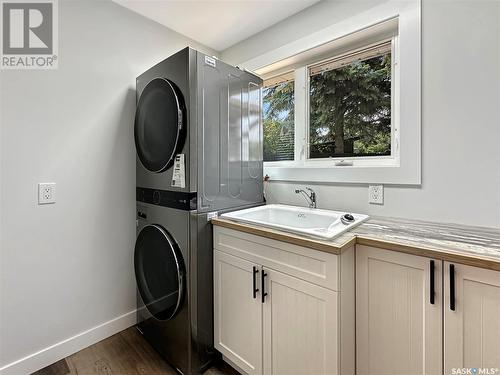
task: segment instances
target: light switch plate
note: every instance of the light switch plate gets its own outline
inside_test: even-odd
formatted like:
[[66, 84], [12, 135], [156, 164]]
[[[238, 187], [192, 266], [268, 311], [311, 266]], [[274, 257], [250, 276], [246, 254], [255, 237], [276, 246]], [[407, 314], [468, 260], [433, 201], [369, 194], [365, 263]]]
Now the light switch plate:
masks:
[[38, 204], [52, 204], [56, 202], [56, 184], [54, 183], [39, 183], [38, 186]]
[[384, 203], [384, 189], [383, 185], [370, 185], [369, 188], [369, 203], [372, 204], [376, 204], [383, 205]]

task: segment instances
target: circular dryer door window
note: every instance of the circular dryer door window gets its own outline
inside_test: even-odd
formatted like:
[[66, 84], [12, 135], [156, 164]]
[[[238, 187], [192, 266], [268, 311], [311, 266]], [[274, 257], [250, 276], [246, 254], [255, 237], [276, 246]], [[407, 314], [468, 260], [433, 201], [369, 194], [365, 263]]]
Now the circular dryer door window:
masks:
[[179, 89], [169, 80], [162, 78], [156, 78], [149, 82], [144, 89], [139, 100], [135, 117], [134, 134], [137, 153], [144, 167], [150, 171], [159, 173], [164, 171], [172, 166], [176, 154], [182, 147], [184, 130], [185, 112], [183, 99]]
[[167, 320], [173, 318], [181, 308], [185, 292], [185, 268], [181, 253], [179, 248], [170, 234], [162, 227], [158, 225], [148, 225], [142, 229], [138, 236], [136, 243], [134, 257], [134, 264], [138, 290], [146, 307], [153, 316], [160, 320]]

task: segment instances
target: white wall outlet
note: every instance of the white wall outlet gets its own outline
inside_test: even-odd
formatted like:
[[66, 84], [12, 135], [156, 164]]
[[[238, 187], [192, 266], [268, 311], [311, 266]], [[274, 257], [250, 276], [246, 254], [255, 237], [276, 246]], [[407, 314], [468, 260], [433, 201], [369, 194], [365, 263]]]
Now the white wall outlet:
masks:
[[383, 205], [384, 203], [384, 189], [383, 185], [370, 185], [369, 188], [369, 203], [372, 204], [376, 204]]
[[55, 203], [56, 201], [56, 184], [54, 183], [39, 183], [38, 186], [38, 204], [48, 204]]

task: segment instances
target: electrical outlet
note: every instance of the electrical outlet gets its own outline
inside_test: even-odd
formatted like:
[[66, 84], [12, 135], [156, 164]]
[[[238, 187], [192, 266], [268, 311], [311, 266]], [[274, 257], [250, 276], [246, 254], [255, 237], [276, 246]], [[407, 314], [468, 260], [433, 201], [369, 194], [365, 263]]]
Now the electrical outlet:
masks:
[[369, 203], [372, 204], [376, 204], [383, 205], [384, 203], [384, 190], [383, 185], [370, 185], [369, 188]]
[[38, 186], [38, 204], [48, 204], [55, 203], [56, 201], [56, 194], [55, 196], [56, 190], [56, 184], [54, 183], [39, 183]]

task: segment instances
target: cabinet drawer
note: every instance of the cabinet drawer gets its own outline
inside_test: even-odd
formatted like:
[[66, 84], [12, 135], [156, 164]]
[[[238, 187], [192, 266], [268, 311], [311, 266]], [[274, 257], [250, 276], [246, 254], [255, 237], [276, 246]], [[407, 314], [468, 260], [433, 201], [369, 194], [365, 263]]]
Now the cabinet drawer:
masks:
[[339, 274], [338, 267], [339, 261], [337, 255], [306, 248], [226, 228], [214, 226], [214, 248], [221, 251], [243, 258], [255, 263], [287, 274], [333, 290], [339, 291]]

